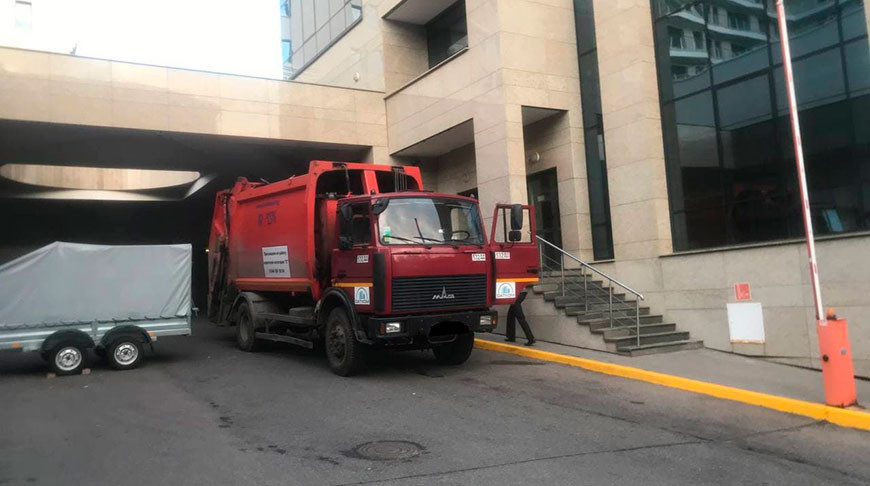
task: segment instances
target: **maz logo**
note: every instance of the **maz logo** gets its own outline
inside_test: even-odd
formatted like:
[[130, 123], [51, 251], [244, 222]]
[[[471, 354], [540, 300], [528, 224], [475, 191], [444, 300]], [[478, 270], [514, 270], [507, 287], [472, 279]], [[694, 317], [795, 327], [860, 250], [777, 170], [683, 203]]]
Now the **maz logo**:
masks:
[[455, 299], [455, 295], [451, 293], [452, 294], [448, 294], [446, 290], [446, 287], [443, 287], [441, 293], [439, 294], [435, 294], [432, 298], [432, 300], [448, 300]]

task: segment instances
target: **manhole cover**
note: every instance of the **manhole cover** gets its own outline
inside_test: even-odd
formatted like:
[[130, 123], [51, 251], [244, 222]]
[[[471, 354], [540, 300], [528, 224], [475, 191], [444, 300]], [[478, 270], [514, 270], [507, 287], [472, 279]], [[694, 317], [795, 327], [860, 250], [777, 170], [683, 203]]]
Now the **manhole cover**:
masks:
[[397, 460], [413, 458], [419, 455], [423, 449], [421, 445], [406, 441], [376, 441], [362, 444], [353, 449], [353, 453], [358, 457], [371, 460]]

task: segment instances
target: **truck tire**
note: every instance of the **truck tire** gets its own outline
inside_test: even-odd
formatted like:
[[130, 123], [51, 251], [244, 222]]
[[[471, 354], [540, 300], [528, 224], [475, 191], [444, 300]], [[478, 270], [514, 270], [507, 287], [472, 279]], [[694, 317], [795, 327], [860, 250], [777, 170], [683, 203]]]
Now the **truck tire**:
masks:
[[436, 346], [433, 347], [433, 352], [438, 363], [444, 365], [459, 365], [464, 363], [470, 357], [474, 344], [474, 332], [461, 333], [457, 335], [456, 340], [450, 343]]
[[238, 346], [241, 350], [248, 352], [254, 352], [258, 350], [261, 343], [255, 336], [256, 328], [255, 330], [254, 321], [247, 302], [242, 302], [239, 307], [238, 312], [236, 337]]
[[348, 317], [345, 311], [339, 307], [331, 311], [326, 322], [325, 349], [330, 368], [336, 375], [347, 377], [359, 373], [364, 366], [364, 352], [363, 345], [356, 340]]
[[87, 349], [76, 343], [68, 341], [60, 342], [46, 354], [45, 357], [54, 373], [59, 376], [79, 374], [86, 367], [87, 361]]
[[105, 348], [105, 359], [112, 368], [116, 370], [127, 370], [135, 368], [141, 363], [144, 358], [144, 350], [142, 346], [140, 337], [131, 335], [122, 335], [113, 339]]

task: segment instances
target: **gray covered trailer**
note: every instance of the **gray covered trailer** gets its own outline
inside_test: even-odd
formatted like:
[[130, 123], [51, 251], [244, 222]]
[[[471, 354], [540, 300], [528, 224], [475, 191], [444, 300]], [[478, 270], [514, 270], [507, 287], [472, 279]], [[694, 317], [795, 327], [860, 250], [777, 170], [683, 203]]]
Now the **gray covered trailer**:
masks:
[[145, 345], [150, 345], [160, 337], [191, 334], [191, 279], [192, 267], [191, 244], [111, 246], [55, 242], [0, 266], [0, 350], [39, 351], [57, 374], [78, 374], [88, 363], [88, 350], [92, 349], [116, 369], [132, 369], [143, 360]]

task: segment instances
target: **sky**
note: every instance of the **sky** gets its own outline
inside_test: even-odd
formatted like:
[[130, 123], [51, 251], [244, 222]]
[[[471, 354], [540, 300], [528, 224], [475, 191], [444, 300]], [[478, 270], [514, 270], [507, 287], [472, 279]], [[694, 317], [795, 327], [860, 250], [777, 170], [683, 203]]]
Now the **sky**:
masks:
[[76, 55], [157, 65], [270, 78], [282, 78], [279, 1], [274, 0], [32, 0], [32, 27], [29, 33], [16, 29], [13, 21], [12, 1], [0, 13], [0, 19], [10, 19], [0, 25], [0, 44], [35, 49], [68, 52], [75, 46]]

